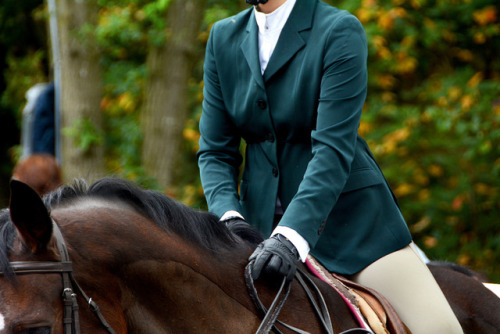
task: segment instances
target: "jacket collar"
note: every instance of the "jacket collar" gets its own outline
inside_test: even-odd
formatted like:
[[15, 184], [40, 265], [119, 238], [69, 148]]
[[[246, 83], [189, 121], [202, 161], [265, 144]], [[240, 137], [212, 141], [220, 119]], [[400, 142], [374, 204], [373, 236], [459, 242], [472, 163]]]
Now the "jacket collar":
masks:
[[255, 15], [253, 9], [250, 9], [250, 13], [246, 29], [246, 35], [243, 40], [240, 46], [241, 50], [247, 61], [253, 75], [258, 84], [263, 88], [265, 88], [263, 78], [261, 74], [259, 57], [258, 42], [258, 26], [256, 22]]
[[241, 44], [241, 48], [251, 70], [258, 84], [263, 88], [265, 87], [264, 82], [267, 81], [281, 68], [301, 49], [305, 46], [306, 42], [301, 35], [300, 32], [311, 28], [314, 11], [316, 6], [317, 0], [297, 0], [297, 1], [282, 31], [275, 49], [263, 76], [261, 76], [258, 47], [258, 28], [253, 11], [251, 11], [246, 29], [247, 35]]

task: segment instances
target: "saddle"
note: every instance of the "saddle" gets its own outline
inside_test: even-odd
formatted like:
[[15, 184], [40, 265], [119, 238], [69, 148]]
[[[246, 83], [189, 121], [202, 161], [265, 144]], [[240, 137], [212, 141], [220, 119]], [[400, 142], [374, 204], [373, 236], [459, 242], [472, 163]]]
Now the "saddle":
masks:
[[368, 327], [376, 334], [410, 334], [410, 331], [401, 320], [391, 304], [381, 294], [374, 290], [361, 285], [339, 275], [330, 272], [325, 268], [314, 258], [310, 255], [307, 256], [306, 265], [313, 274], [324, 281], [335, 289], [344, 299], [359, 322], [361, 326]]

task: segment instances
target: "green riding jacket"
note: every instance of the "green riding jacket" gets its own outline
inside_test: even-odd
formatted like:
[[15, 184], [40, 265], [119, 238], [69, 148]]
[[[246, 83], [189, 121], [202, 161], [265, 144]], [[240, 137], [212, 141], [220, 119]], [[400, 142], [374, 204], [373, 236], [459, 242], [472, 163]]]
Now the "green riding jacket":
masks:
[[[258, 29], [252, 8], [218, 22], [212, 27], [207, 45], [204, 69], [204, 93], [203, 110], [200, 122], [200, 146], [198, 157], [202, 183], [210, 211], [219, 216], [229, 210], [241, 211], [247, 221], [268, 237], [272, 230], [276, 202], [278, 195], [285, 212], [279, 224], [293, 228], [309, 242], [312, 254], [330, 270], [343, 274], [356, 273], [377, 259], [410, 243], [411, 237], [394, 199], [382, 174], [363, 139], [358, 136], [358, 128], [367, 90], [367, 45], [364, 31], [360, 23], [353, 15], [317, 0], [297, 0], [263, 75], [260, 68], [258, 48]], [[241, 138], [246, 142], [244, 169], [239, 189], [239, 167], [243, 160], [240, 151]]]

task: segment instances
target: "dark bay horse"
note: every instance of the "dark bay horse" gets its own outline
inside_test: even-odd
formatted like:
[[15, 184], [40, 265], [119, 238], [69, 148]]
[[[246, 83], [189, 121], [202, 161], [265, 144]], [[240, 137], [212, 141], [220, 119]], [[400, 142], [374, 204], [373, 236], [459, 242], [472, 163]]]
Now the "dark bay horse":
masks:
[[454, 264], [446, 263], [430, 263], [428, 266], [449, 302], [462, 327], [466, 333], [500, 334], [500, 298], [492, 292], [485, 288], [481, 281], [482, 276], [463, 267]]
[[[156, 192], [141, 189], [128, 181], [105, 178], [88, 187], [83, 183], [61, 187], [41, 199], [36, 192], [22, 182], [12, 181], [10, 207], [0, 212], [0, 268], [4, 274], [0, 279], [0, 333], [33, 334], [63, 334], [64, 306], [61, 297], [63, 286], [60, 273], [13, 274], [11, 264], [15, 261], [35, 261], [52, 262], [62, 260], [56, 231], [61, 231], [73, 266], [73, 275], [83, 290], [99, 307], [102, 315], [116, 333], [254, 333], [262, 320], [246, 290], [243, 274], [247, 259], [261, 238], [255, 231], [241, 226], [231, 230], [209, 213], [196, 211]], [[450, 301], [466, 333], [498, 333], [500, 326], [500, 299], [491, 299], [491, 293], [476, 280], [445, 266], [436, 266], [432, 270]], [[320, 322], [304, 292], [294, 280], [287, 302], [279, 315], [280, 320], [311, 333], [323, 333]], [[325, 298], [336, 334], [359, 327], [343, 300], [324, 283], [316, 279], [317, 285]], [[107, 333], [103, 325], [86, 305], [86, 299], [77, 291], [76, 296], [79, 307], [79, 325], [82, 333]], [[264, 283], [257, 281], [256, 285], [264, 304], [270, 305], [277, 292]], [[475, 290], [469, 288], [469, 278], [474, 281]], [[290, 332], [278, 325], [284, 334]], [[484, 299], [485, 303], [478, 303], [477, 299]]]
[[[54, 234], [56, 229], [61, 231], [72, 263], [74, 277], [83, 290], [99, 307], [102, 315], [116, 333], [254, 333], [259, 326], [261, 319], [246, 290], [243, 273], [248, 258], [255, 246], [232, 233], [211, 214], [193, 210], [158, 193], [140, 189], [127, 181], [112, 179], [102, 179], [86, 189], [83, 185], [65, 186], [45, 196], [43, 202], [36, 192], [22, 182], [12, 180], [10, 208], [0, 213], [0, 264], [3, 275], [0, 279], [0, 333], [33, 334], [63, 333], [63, 311], [61, 274], [39, 273], [9, 275], [11, 261], [61, 261]], [[294, 282], [288, 299], [280, 314], [280, 320], [311, 333], [322, 333], [322, 328], [303, 290]], [[322, 291], [330, 311], [335, 333], [357, 327], [355, 320], [341, 298], [322, 282], [316, 281]], [[106, 333], [104, 327], [86, 306], [86, 300], [77, 292], [81, 333]], [[269, 305], [277, 292], [256, 281], [256, 286], [264, 304]]]

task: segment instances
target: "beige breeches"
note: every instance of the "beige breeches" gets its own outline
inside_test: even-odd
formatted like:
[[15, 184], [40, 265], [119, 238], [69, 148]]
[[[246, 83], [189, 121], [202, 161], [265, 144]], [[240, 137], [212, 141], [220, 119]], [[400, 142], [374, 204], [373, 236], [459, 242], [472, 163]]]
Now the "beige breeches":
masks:
[[463, 333], [460, 325], [445, 297], [431, 273], [417, 252], [416, 246], [412, 242], [410, 245], [398, 251], [392, 253], [376, 261], [351, 278], [356, 282], [376, 290], [384, 295], [396, 310], [402, 320], [412, 332], [412, 334], [434, 334]]

